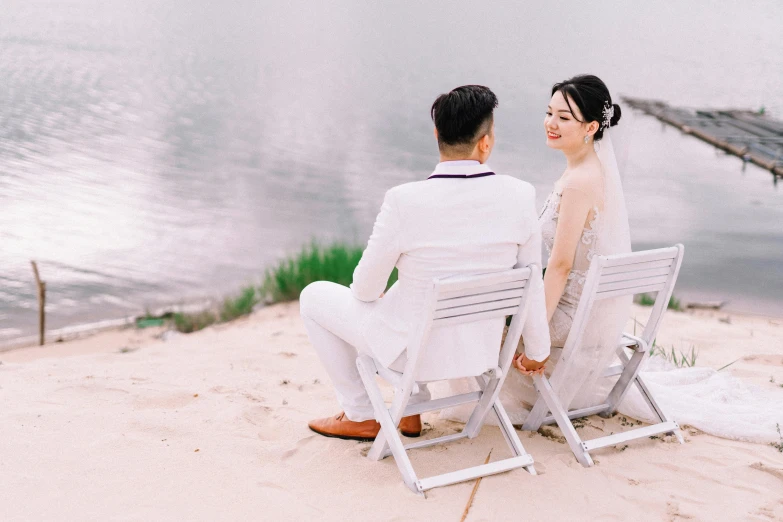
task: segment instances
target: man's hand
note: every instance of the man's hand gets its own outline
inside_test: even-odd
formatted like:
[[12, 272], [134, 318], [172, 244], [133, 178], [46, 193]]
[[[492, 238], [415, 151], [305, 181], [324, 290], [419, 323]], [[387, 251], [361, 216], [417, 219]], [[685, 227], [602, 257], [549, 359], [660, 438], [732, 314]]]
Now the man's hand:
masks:
[[524, 375], [529, 375], [531, 376], [536, 374], [543, 375], [544, 373], [545, 364], [549, 358], [548, 358], [541, 362], [530, 359], [523, 353], [516, 357], [513, 362], [513, 366]]

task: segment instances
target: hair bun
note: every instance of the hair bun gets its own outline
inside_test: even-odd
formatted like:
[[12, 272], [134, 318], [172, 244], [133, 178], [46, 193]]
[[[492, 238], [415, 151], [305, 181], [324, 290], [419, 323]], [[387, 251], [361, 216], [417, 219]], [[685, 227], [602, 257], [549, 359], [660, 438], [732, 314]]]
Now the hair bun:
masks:
[[616, 126], [621, 118], [621, 109], [619, 105], [617, 104], [613, 104], [613, 115], [610, 121], [610, 127]]

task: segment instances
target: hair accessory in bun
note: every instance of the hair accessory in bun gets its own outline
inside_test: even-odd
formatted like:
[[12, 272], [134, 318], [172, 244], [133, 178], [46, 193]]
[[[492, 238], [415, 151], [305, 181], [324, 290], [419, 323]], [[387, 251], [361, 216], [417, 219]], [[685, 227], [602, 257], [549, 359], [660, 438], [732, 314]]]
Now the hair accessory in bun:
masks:
[[613, 120], [615, 110], [614, 105], [610, 104], [608, 100], [604, 103], [603, 114], [603, 120], [601, 126], [601, 130], [607, 129], [611, 126], [612, 118]]

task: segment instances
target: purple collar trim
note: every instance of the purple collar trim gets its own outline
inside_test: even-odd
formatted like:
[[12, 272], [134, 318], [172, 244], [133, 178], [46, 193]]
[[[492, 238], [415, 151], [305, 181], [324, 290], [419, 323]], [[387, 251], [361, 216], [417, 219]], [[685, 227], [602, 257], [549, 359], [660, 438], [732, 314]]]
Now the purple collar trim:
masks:
[[460, 178], [464, 179], [469, 178], [476, 178], [495, 175], [495, 172], [485, 172], [481, 173], [468, 175], [462, 174], [433, 174], [426, 179], [445, 178]]

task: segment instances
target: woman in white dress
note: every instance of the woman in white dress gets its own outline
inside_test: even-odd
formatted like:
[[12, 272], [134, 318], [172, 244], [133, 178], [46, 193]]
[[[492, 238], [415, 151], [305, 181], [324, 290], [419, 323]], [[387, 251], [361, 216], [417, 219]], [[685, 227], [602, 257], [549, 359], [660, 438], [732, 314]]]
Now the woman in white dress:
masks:
[[[547, 313], [553, 347], [563, 347], [570, 331], [573, 318], [581, 296], [588, 268], [594, 255], [606, 255], [630, 252], [630, 236], [623, 192], [611, 142], [608, 138], [609, 128], [617, 124], [621, 116], [620, 106], [614, 104], [605, 83], [594, 75], [581, 75], [554, 85], [544, 121], [547, 146], [562, 152], [566, 160], [566, 167], [548, 197], [539, 217], [543, 240], [549, 255], [544, 279]], [[589, 403], [594, 394], [595, 380], [613, 355], [615, 345], [629, 314], [630, 298], [621, 298], [600, 303], [592, 313], [579, 361], [574, 361], [577, 376], [560, 392], [563, 403]], [[529, 379], [513, 375], [503, 388], [514, 422], [520, 422], [535, 401], [535, 392]], [[513, 363], [522, 373], [541, 369], [539, 364], [520, 355]], [[552, 359], [546, 363], [546, 371], [550, 374], [557, 361], [559, 350], [554, 350]]]
[[[582, 75], [554, 85], [544, 121], [547, 146], [562, 152], [566, 160], [566, 168], [546, 200], [539, 218], [543, 239], [549, 254], [544, 280], [546, 304], [553, 350], [544, 366], [519, 354], [513, 363], [520, 371], [510, 373], [501, 392], [501, 399], [513, 423], [522, 425], [537, 397], [531, 379], [522, 373], [542, 370], [551, 375], [568, 335], [582, 291], [588, 267], [593, 256], [627, 253], [631, 247], [626, 205], [609, 129], [620, 121], [620, 107], [614, 104], [606, 85], [595, 76]], [[645, 382], [667, 414], [682, 424], [688, 424], [714, 435], [734, 439], [768, 443], [780, 440], [776, 426], [783, 426], [783, 389], [763, 390], [731, 375], [708, 367], [676, 368], [659, 357], [653, 357], [643, 371]], [[568, 377], [558, 383], [559, 398], [566, 408], [589, 407], [604, 398], [612, 382], [599, 378], [612, 359], [617, 341], [629, 318], [631, 298], [623, 297], [599, 301], [595, 304]], [[632, 388], [618, 409], [621, 413], [650, 422], [657, 421], [636, 389]], [[471, 409], [471, 405], [444, 411], [442, 416], [464, 422]], [[459, 393], [475, 389], [471, 379], [450, 386]]]
[[[566, 168], [548, 197], [539, 217], [543, 240], [549, 253], [544, 280], [546, 303], [552, 347], [563, 347], [568, 336], [592, 257], [597, 254], [605, 255], [630, 252], [630, 238], [626, 208], [613, 150], [608, 138], [608, 129], [619, 122], [621, 114], [620, 107], [614, 103], [606, 86], [597, 76], [580, 75], [553, 86], [544, 121], [547, 145], [564, 153]], [[561, 391], [561, 400], [566, 407], [575, 399], [574, 406], [589, 402], [595, 393], [592, 389], [601, 370], [608, 364], [629, 314], [630, 297], [601, 301], [591, 316], [578, 361], [573, 361], [576, 375]], [[501, 398], [513, 422], [521, 424], [535, 401], [536, 393], [529, 377], [514, 372], [508, 377], [501, 393]], [[521, 345], [513, 365], [523, 373], [545, 370], [550, 375], [561, 351], [555, 349], [551, 358], [543, 364], [526, 358]], [[464, 408], [456, 408], [443, 414], [450, 419], [463, 420], [468, 411]], [[459, 383], [457, 388], [472, 387], [471, 382]]]

